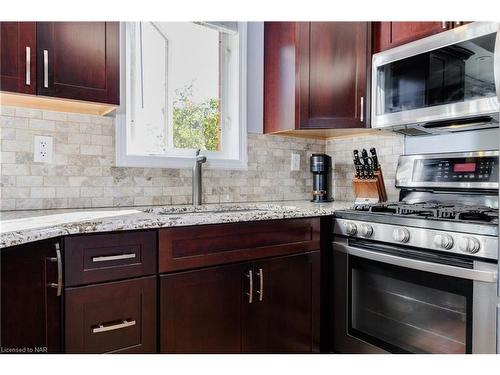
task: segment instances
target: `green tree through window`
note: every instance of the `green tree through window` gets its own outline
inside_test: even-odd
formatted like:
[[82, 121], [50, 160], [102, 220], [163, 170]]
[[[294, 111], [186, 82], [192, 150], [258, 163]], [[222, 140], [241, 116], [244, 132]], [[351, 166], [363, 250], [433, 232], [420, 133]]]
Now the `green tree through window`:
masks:
[[215, 98], [208, 98], [201, 103], [197, 103], [192, 100], [193, 94], [193, 83], [180, 89], [176, 90], [176, 96], [173, 102], [173, 139], [175, 148], [186, 148], [216, 151], [220, 149], [220, 121], [219, 100]]

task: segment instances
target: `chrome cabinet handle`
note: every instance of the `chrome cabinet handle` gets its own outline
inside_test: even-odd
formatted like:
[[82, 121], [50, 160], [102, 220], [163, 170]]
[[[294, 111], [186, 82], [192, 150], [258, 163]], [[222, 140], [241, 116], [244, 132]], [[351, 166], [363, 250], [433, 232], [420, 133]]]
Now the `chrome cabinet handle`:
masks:
[[257, 276], [259, 276], [259, 291], [257, 291], [257, 292], [259, 296], [259, 301], [262, 302], [263, 300], [264, 283], [264, 279], [262, 267], [261, 269], [260, 267], [258, 273], [257, 271]]
[[63, 280], [62, 259], [61, 254], [59, 243], [56, 243], [55, 246], [56, 253], [56, 257], [48, 258], [49, 261], [53, 262], [57, 262], [57, 268], [58, 272], [57, 279], [57, 283], [49, 283], [48, 286], [52, 288], [57, 288], [57, 296], [61, 296], [62, 292]]
[[104, 324], [100, 324], [96, 327], [92, 329], [92, 333], [100, 333], [115, 330], [121, 329], [132, 326], [136, 325], [136, 321], [134, 320], [128, 321], [123, 319], [122, 323], [106, 326]]
[[43, 55], [44, 73], [44, 87], [47, 88], [49, 87], [48, 82], [48, 61], [49, 57], [48, 54], [48, 50], [43, 50]]
[[118, 260], [131, 259], [136, 258], [136, 253], [127, 253], [118, 255], [102, 256], [97, 256], [92, 258], [93, 263], [94, 262], [98, 262], [113, 261]]
[[360, 122], [364, 122], [364, 98], [362, 95], [360, 98]]
[[245, 293], [248, 297], [248, 302], [249, 304], [253, 303], [253, 274], [251, 269], [250, 271], [249, 269], [248, 274], [244, 275], [248, 278], [249, 278], [249, 292]]
[[26, 46], [25, 51], [25, 63], [26, 61], [25, 74], [26, 78], [25, 79], [25, 84], [29, 86], [31, 83], [31, 64], [30, 47], [28, 46]]
[[447, 29], [448, 25], [448, 22], [447, 21], [443, 21], [442, 24], [442, 29]]

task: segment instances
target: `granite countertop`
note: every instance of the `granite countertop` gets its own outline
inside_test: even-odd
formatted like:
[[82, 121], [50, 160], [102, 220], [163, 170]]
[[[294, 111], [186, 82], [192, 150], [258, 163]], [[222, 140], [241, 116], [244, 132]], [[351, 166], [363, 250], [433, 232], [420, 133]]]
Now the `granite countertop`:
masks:
[[203, 205], [195, 208], [191, 205], [175, 206], [155, 206], [91, 209], [64, 209], [21, 211], [6, 211], [0, 212], [0, 248], [71, 234], [103, 232], [198, 225], [265, 220], [323, 216], [333, 215], [336, 210], [346, 209], [353, 206], [352, 202], [339, 201], [328, 203], [317, 204], [306, 201], [284, 201], [280, 202], [236, 203]]

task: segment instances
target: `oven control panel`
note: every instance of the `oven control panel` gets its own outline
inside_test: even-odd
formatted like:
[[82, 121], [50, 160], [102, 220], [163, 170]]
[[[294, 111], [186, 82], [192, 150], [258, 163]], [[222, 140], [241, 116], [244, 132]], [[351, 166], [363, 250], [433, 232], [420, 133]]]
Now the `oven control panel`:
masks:
[[494, 259], [498, 259], [498, 237], [447, 231], [397, 225], [336, 218], [334, 224], [334, 235], [339, 235], [354, 238], [367, 239], [390, 244], [408, 246], [430, 250], [435, 250], [464, 255], [472, 255], [476, 257]]
[[499, 162], [498, 151], [484, 151], [480, 152], [455, 153], [439, 154], [413, 155], [404, 155], [399, 158], [398, 166], [396, 176], [396, 186], [401, 187], [462, 187], [482, 189], [498, 189], [499, 175]]

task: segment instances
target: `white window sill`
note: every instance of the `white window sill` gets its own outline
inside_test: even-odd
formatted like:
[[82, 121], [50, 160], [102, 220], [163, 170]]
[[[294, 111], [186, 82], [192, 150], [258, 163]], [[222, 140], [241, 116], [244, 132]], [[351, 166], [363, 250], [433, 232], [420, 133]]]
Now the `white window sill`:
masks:
[[[121, 167], [133, 167], [156, 168], [171, 168], [176, 169], [193, 168], [196, 159], [189, 157], [156, 156], [123, 155], [120, 156], [117, 149], [116, 160], [116, 166]], [[222, 159], [208, 159], [202, 168], [215, 169], [242, 170], [247, 170], [247, 164], [246, 160]]]

